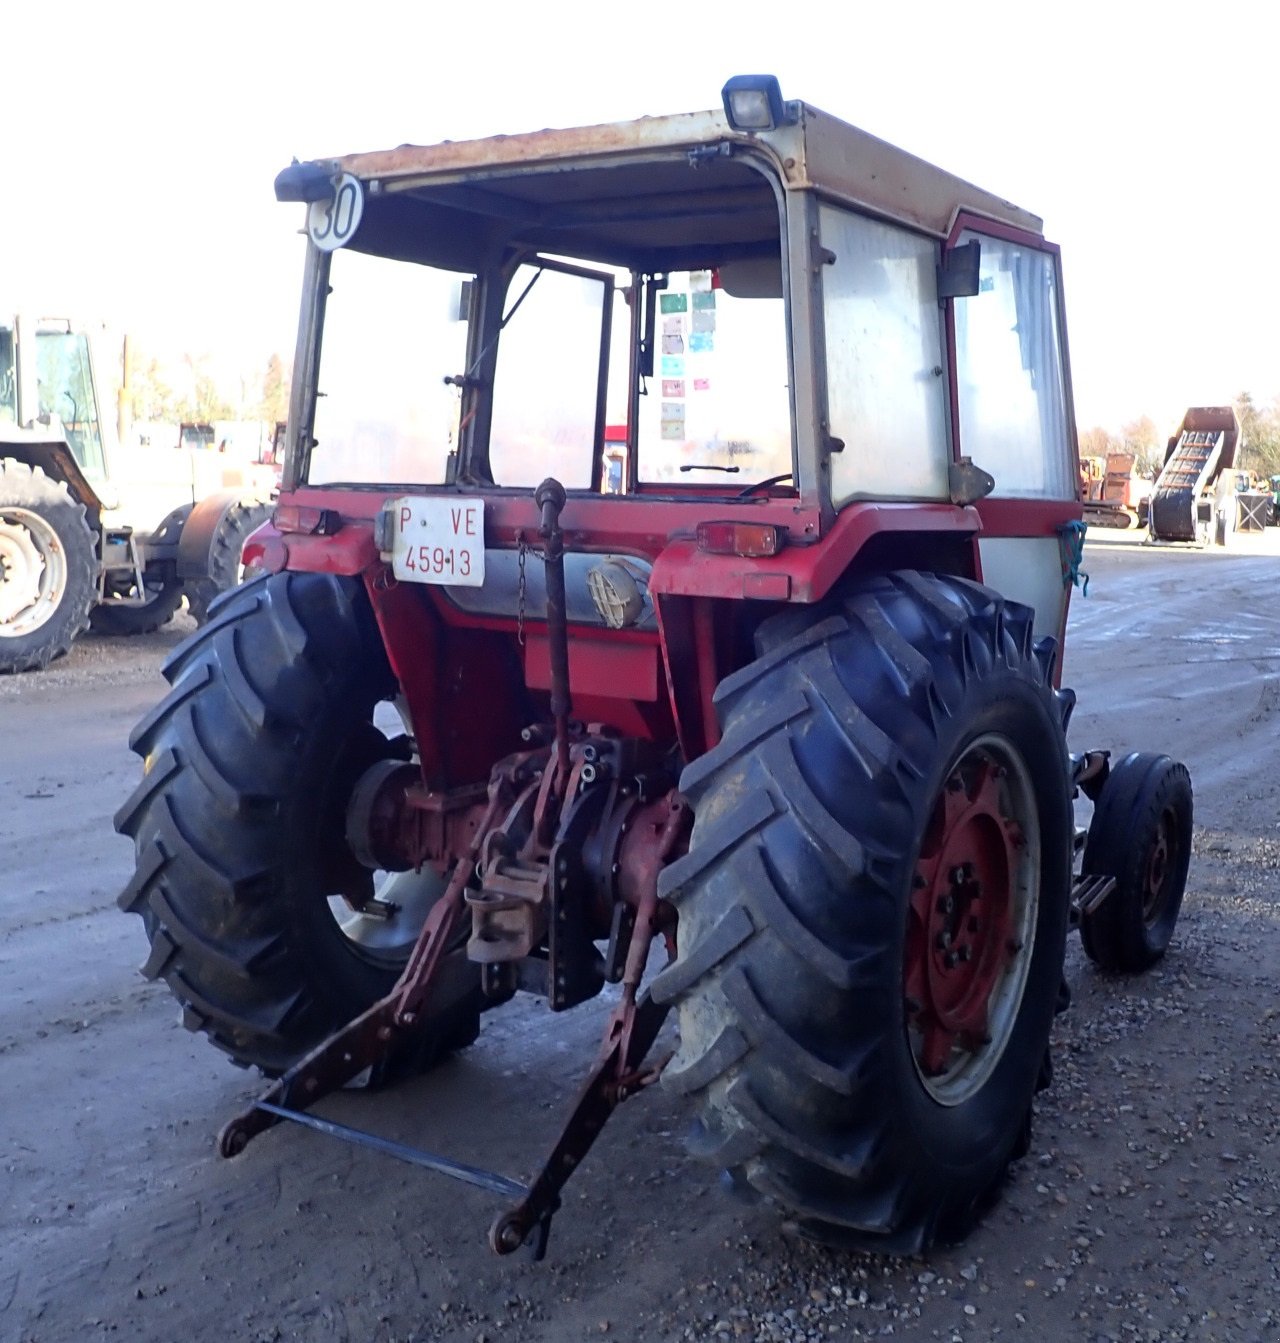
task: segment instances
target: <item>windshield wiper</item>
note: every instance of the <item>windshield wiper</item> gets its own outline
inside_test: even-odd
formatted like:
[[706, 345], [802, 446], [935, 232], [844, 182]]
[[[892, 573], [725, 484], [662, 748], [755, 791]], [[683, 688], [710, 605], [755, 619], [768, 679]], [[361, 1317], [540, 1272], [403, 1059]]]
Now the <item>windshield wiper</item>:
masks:
[[696, 470], [719, 471], [727, 473], [737, 473], [741, 472], [741, 467], [734, 465], [704, 464], [691, 463], [680, 465], [679, 470], [684, 473]]

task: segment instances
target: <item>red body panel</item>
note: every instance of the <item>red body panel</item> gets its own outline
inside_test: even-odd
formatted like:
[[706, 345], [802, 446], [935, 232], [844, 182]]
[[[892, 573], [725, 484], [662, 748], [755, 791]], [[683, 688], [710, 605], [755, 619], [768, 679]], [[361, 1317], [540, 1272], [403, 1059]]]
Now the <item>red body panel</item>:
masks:
[[[574, 717], [651, 739], [675, 733], [686, 758], [693, 758], [719, 740], [712, 700], [715, 685], [736, 666], [734, 621], [745, 617], [750, 627], [776, 604], [820, 601], [873, 544], [912, 537], [962, 543], [979, 535], [1046, 535], [1080, 514], [1078, 502], [983, 501], [969, 508], [940, 503], [860, 502], [846, 506], [818, 545], [818, 521], [786, 499], [737, 500], [699, 490], [679, 499], [570, 496], [563, 513], [569, 549], [634, 555], [653, 561], [649, 589], [658, 619], [656, 631], [570, 626], [569, 665]], [[332, 511], [343, 523], [332, 535], [285, 533], [266, 527], [253, 537], [253, 558], [264, 567], [364, 577], [394, 671], [407, 698], [428, 781], [459, 783], [483, 779], [491, 761], [518, 746], [520, 728], [544, 708], [551, 682], [549, 644], [539, 610], [528, 612], [522, 646], [514, 620], [465, 612], [432, 585], [397, 583], [377, 551], [372, 522], [385, 502], [403, 490], [305, 489], [287, 495], [287, 501]], [[787, 528], [791, 542], [777, 556], [754, 558], [704, 553], [692, 538], [699, 521], [767, 522]], [[536, 543], [538, 519], [531, 495], [485, 493], [486, 545], [499, 548]], [[980, 578], [975, 546], [962, 544], [955, 552], [971, 576]], [[512, 676], [518, 677], [525, 696], [512, 695]]]
[[790, 546], [774, 557], [752, 559], [702, 553], [692, 541], [673, 541], [656, 560], [649, 590], [663, 594], [810, 603], [822, 599], [853, 564], [859, 552], [875, 536], [890, 533], [969, 535], [980, 529], [979, 516], [970, 509], [940, 504], [856, 503], [845, 507], [821, 545]]

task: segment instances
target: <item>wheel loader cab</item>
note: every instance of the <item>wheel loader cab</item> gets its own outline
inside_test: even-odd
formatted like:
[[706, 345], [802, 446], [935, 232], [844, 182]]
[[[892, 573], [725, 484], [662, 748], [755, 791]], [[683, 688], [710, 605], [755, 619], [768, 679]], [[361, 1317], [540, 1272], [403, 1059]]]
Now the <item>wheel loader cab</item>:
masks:
[[18, 316], [6, 325], [0, 325], [0, 424], [36, 430], [45, 425], [53, 438], [65, 440], [80, 472], [93, 489], [101, 489], [108, 475], [108, 451], [99, 412], [97, 385], [89, 337], [66, 321]]

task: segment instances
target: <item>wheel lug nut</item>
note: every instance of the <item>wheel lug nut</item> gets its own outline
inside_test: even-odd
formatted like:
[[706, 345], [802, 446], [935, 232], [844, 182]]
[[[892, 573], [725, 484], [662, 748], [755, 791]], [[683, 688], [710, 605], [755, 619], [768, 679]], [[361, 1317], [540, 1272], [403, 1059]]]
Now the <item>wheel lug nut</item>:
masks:
[[967, 944], [961, 946], [958, 950], [958, 957], [961, 962], [967, 962], [971, 960], [972, 956], [972, 948]]
[[945, 950], [951, 946], [952, 940], [952, 934], [948, 931], [944, 931], [939, 933], [936, 939], [936, 944], [939, 949]]
[[955, 967], [957, 960], [956, 953], [948, 951], [943, 959], [944, 965], [947, 969], [951, 969]]
[[936, 903], [936, 910], [939, 914], [948, 915], [952, 913], [954, 909], [954, 899], [950, 896], [941, 896]]

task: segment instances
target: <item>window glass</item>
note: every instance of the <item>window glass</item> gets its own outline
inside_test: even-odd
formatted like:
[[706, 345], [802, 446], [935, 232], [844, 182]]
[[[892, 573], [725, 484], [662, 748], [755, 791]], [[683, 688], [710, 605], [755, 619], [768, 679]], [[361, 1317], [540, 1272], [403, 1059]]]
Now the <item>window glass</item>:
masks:
[[791, 407], [785, 306], [781, 294], [780, 262], [769, 257], [763, 276], [747, 275], [745, 265], [736, 262], [720, 271], [673, 272], [658, 297], [653, 377], [645, 382], [638, 409], [638, 471], [641, 481], [695, 484], [751, 483], [792, 471]]
[[[981, 238], [980, 293], [954, 301], [961, 450], [995, 478], [994, 497], [1072, 498], [1076, 491], [1070, 448], [1058, 320], [1057, 272], [1054, 255], [986, 236]], [[977, 235], [963, 233], [961, 243]]]
[[464, 373], [466, 323], [459, 320], [460, 275], [341, 249], [333, 255], [320, 361], [309, 478], [310, 483], [444, 483], [448, 454], [456, 448], [459, 397], [455, 389], [444, 384], [444, 377]]
[[600, 395], [601, 347], [605, 303], [612, 298], [613, 276], [598, 279], [525, 264], [519, 268], [508, 289], [507, 323], [498, 340], [489, 458], [494, 481], [499, 485], [536, 487], [545, 477], [554, 476], [567, 488], [590, 488]]
[[947, 498], [949, 449], [936, 275], [938, 248], [934, 242], [891, 225], [824, 205], [820, 211], [821, 241], [836, 257], [822, 272], [830, 433], [845, 444], [831, 459], [832, 493], [836, 505], [852, 498]]
[[16, 421], [17, 409], [16, 368], [14, 354], [14, 341], [12, 329], [0, 327], [0, 422], [11, 423]]
[[39, 417], [60, 421], [68, 444], [86, 476], [91, 480], [101, 480], [105, 474], [102, 438], [87, 340], [85, 335], [51, 331], [39, 331], [36, 338]]

